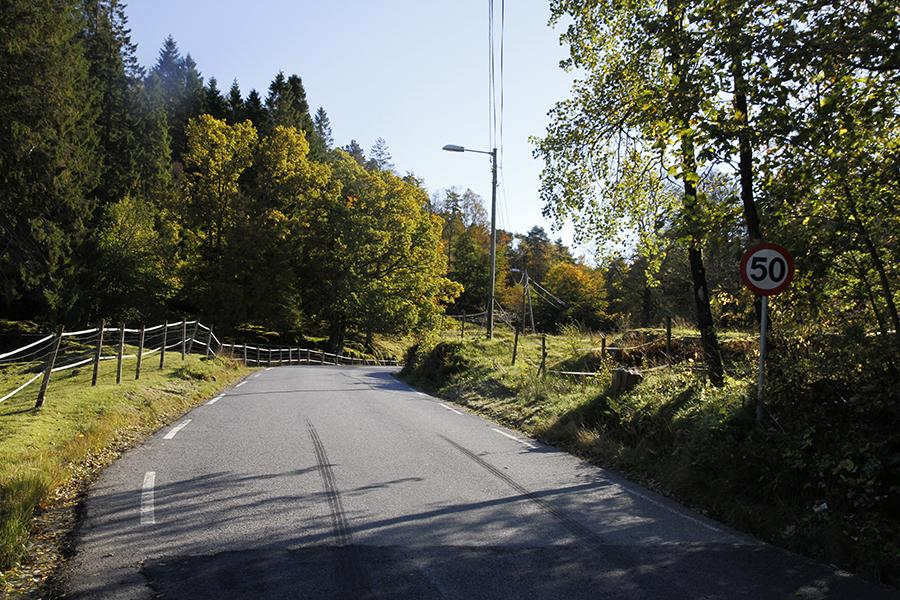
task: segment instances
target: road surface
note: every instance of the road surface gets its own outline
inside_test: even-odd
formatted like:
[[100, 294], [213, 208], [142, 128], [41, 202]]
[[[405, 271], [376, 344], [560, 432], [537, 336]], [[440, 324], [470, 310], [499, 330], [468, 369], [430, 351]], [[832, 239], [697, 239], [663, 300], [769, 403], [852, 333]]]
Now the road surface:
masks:
[[67, 598], [104, 598], [401, 599], [739, 599], [898, 598], [900, 594], [750, 539], [613, 474], [409, 388], [385, 368], [299, 366], [263, 370], [159, 432], [107, 469], [88, 495], [67, 582]]

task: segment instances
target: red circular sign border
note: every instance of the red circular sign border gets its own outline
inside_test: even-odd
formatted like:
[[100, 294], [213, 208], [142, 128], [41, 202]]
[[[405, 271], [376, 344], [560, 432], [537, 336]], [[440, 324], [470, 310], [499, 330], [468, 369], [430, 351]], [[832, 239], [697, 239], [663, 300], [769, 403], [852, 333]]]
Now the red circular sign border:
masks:
[[[740, 275], [742, 280], [749, 289], [758, 295], [763, 296], [772, 296], [781, 293], [791, 282], [794, 276], [795, 266], [793, 258], [787, 250], [779, 245], [771, 243], [759, 243], [747, 249], [742, 257], [740, 267]], [[784, 257], [787, 263], [788, 273], [783, 282], [777, 287], [767, 290], [758, 287], [750, 281], [746, 275], [745, 268], [751, 257], [756, 251], [767, 249], [776, 251]]]

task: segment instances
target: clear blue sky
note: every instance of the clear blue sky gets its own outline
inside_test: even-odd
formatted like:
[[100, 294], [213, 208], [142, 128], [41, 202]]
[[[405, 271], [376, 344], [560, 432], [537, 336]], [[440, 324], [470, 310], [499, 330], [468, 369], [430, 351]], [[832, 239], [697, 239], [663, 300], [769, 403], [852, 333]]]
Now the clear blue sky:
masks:
[[[264, 96], [269, 83], [279, 70], [302, 77], [312, 111], [323, 105], [330, 118], [336, 145], [346, 145], [353, 137], [368, 151], [378, 136], [386, 140], [399, 173], [411, 171], [423, 179], [430, 192], [450, 186], [469, 187], [482, 196], [489, 210], [491, 185], [488, 156], [442, 152], [442, 145], [450, 143], [483, 150], [490, 149], [488, 63], [488, 0], [344, 0], [299, 2], [288, 0], [235, 1], [133, 0], [126, 10], [141, 64], [151, 66], [165, 37], [172, 33], [183, 54], [191, 53], [205, 79], [214, 76], [225, 91], [236, 77], [244, 94], [254, 87]], [[548, 0], [511, 0], [506, 3], [502, 184], [498, 202], [498, 227], [522, 233], [536, 224], [550, 231], [550, 223], [542, 217], [538, 191], [541, 162], [533, 159], [529, 135], [543, 135], [550, 107], [568, 94], [571, 78], [557, 66], [567, 52], [558, 42], [560, 30], [550, 29]], [[555, 236], [571, 242], [570, 227]], [[495, 0], [495, 14], [499, 24], [500, 0]], [[494, 69], [499, 79], [499, 48]]]

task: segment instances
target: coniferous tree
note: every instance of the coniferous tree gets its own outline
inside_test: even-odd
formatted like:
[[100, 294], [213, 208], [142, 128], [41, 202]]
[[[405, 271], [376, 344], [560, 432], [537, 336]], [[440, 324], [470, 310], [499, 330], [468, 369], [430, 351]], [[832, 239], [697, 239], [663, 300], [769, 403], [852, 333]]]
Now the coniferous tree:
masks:
[[225, 120], [228, 115], [229, 111], [226, 99], [222, 95], [217, 85], [217, 79], [211, 76], [205, 89], [205, 96], [203, 110], [206, 114], [209, 114], [217, 119]]
[[245, 117], [245, 110], [244, 103], [237, 79], [234, 78], [226, 100], [228, 112], [228, 119], [229, 124], [234, 124], [243, 121]]
[[334, 144], [331, 127], [330, 120], [324, 108], [320, 106], [316, 112], [314, 119], [314, 128], [317, 136], [321, 141], [325, 148], [330, 150]]
[[[137, 162], [140, 172], [140, 180], [139, 197], [150, 200], [162, 207], [171, 206], [174, 199], [174, 189], [171, 141], [166, 111], [159, 96], [161, 86], [152, 83], [145, 86], [139, 95], [136, 107], [138, 121], [140, 126], [136, 151]], [[157, 77], [151, 74], [151, 78]]]
[[259, 131], [265, 131], [269, 126], [270, 121], [268, 112], [265, 107], [259, 94], [255, 89], [251, 89], [247, 97], [244, 107], [245, 120], [250, 120]]
[[86, 22], [84, 33], [84, 45], [92, 84], [99, 94], [99, 112], [96, 124], [96, 130], [99, 140], [100, 182], [94, 193], [102, 205], [118, 200], [133, 191], [139, 185], [139, 168], [136, 162], [135, 149], [136, 145], [135, 132], [138, 127], [135, 117], [133, 88], [136, 79], [140, 74], [135, 55], [135, 45], [131, 43], [122, 6], [114, 0], [85, 0], [84, 11]]
[[302, 80], [298, 75], [295, 74], [288, 77], [287, 82], [289, 93], [289, 99], [292, 108], [292, 112], [299, 121], [294, 126], [305, 133], [308, 141], [312, 141], [315, 137], [315, 130]]
[[95, 129], [97, 96], [92, 86], [81, 33], [85, 30], [81, 2], [49, 0], [6, 0], [0, 11], [0, 70], [0, 198], [0, 274], [4, 315], [15, 318], [61, 318], [79, 295], [75, 253], [85, 237], [93, 208], [88, 195], [98, 182]]
[[[309, 108], [301, 78], [295, 74], [286, 78], [284, 73], [280, 71], [270, 85], [266, 101], [266, 107], [269, 112], [271, 127], [278, 126], [291, 127], [303, 132], [312, 146], [316, 136], [313, 121], [309, 113]], [[321, 154], [321, 147], [317, 153]]]
[[179, 161], [184, 150], [186, 142], [185, 129], [189, 119], [200, 114], [204, 98], [204, 91], [202, 79], [194, 61], [189, 55], [182, 57], [174, 39], [170, 34], [165, 40], [159, 54], [156, 64], [149, 73], [156, 76], [148, 78], [147, 83], [161, 86], [157, 96], [161, 99], [167, 118], [172, 151], [174, 160]]
[[375, 169], [392, 171], [395, 167], [391, 162], [391, 155], [388, 149], [386, 141], [382, 138], [378, 136], [370, 152], [370, 157], [366, 164], [368, 169]]
[[358, 162], [361, 166], [365, 166], [366, 162], [365, 152], [355, 139], [351, 139], [350, 143], [346, 146], [340, 149], [346, 152]]

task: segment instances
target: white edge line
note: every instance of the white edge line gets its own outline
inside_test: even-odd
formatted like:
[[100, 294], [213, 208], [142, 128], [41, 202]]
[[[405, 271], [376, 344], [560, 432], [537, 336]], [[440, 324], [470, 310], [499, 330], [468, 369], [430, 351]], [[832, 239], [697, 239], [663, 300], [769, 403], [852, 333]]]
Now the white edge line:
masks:
[[210, 405], [214, 404], [223, 397], [223, 395], [220, 395], [213, 398], [205, 404]]
[[181, 423], [173, 428], [164, 436], [163, 440], [168, 440], [174, 438], [177, 433], [191, 422], [191, 419], [187, 419]]
[[241, 387], [241, 386], [246, 384], [247, 382], [248, 381], [243, 381], [233, 386], [236, 388]]
[[442, 403], [439, 403], [439, 405], [448, 410], [459, 415], [465, 414], [453, 408]]
[[266, 371], [270, 370], [275, 367], [268, 367], [264, 370]]
[[142, 525], [155, 524], [154, 501], [154, 490], [156, 473], [153, 471], [145, 473], [142, 487], [140, 513], [140, 522]]
[[517, 442], [530, 448], [537, 448], [534, 445], [526, 441], [516, 437], [501, 430], [496, 428], [492, 428], [492, 432], [493, 431], [502, 435]]
[[619, 487], [629, 494], [640, 498], [654, 505], [680, 517], [703, 527], [709, 530], [722, 534], [727, 534], [723, 530], [677, 510], [662, 503], [642, 493], [620, 484]]

